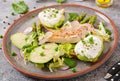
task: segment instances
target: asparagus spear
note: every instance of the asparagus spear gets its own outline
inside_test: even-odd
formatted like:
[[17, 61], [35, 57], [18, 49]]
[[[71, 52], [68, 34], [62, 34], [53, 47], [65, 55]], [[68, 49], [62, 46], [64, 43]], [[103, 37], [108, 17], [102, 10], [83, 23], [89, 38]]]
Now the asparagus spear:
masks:
[[78, 18], [79, 23], [81, 21], [85, 18], [86, 14], [87, 13], [82, 13]]
[[91, 17], [88, 23], [93, 24], [95, 23], [97, 16], [95, 15]]
[[79, 23], [83, 24], [86, 23], [90, 20], [91, 16], [86, 18]]

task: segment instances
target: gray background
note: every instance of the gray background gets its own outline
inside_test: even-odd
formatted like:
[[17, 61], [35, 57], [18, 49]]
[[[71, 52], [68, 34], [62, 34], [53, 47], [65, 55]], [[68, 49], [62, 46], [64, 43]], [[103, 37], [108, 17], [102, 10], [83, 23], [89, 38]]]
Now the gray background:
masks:
[[[70, 79], [66, 81], [106, 81], [103, 78], [109, 68], [116, 62], [120, 60], [120, 41], [119, 41], [116, 49], [110, 59], [105, 63], [101, 66], [95, 70], [85, 75], [76, 77], [77, 78]], [[2, 52], [0, 49], [0, 81], [44, 81], [46, 80], [41, 80], [32, 78], [22, 74], [14, 69], [7, 61], [4, 57]], [[74, 3], [83, 5], [97, 9], [103, 12], [109, 16], [115, 23], [118, 29], [119, 32], [120, 30], [120, 0], [114, 0], [114, 3], [112, 7], [108, 8], [100, 8], [95, 5], [95, 1], [93, 0], [86, 0], [83, 2], [74, 2], [74, 0], [67, 0], [66, 4], [67, 3]], [[5, 0], [0, 0], [0, 34], [4, 35], [5, 30], [9, 27], [8, 23], [12, 23], [14, 20], [15, 19], [19, 17], [20, 15], [17, 14], [14, 16], [11, 15], [12, 10], [11, 5], [12, 2], [18, 1], [20, 0], [6, 0], [6, 2], [3, 1]], [[39, 8], [43, 6], [51, 5], [56, 4], [58, 4], [53, 0], [42, 0], [38, 2], [40, 3], [36, 3], [37, 0], [24, 0], [28, 5], [30, 8], [31, 11], [32, 9], [33, 11], [34, 7]], [[4, 20], [7, 23], [3, 23]], [[65, 81], [67, 80], [63, 80], [61, 81]], [[8, 18], [5, 17], [8, 16]], [[0, 41], [1, 43], [1, 38]]]

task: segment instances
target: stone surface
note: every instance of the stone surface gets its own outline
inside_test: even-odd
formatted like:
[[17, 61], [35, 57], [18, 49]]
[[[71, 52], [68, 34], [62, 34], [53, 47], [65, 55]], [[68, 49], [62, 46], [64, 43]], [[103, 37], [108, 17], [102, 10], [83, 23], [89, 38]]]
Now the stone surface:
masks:
[[[120, 41], [119, 41], [115, 51], [114, 52], [110, 59], [105, 63], [101, 66], [95, 70], [85, 75], [76, 77], [77, 78], [70, 79], [66, 81], [106, 81], [103, 78], [107, 71], [113, 64], [119, 60], [120, 60]], [[44, 81], [46, 80], [41, 80], [32, 78], [24, 75], [14, 69], [7, 61], [4, 57], [4, 56], [1, 50], [0, 51], [0, 81]], [[79, 4], [91, 7], [99, 10], [103, 12], [109, 16], [115, 23], [118, 29], [119, 32], [120, 30], [120, 4], [119, 0], [114, 0], [114, 5], [110, 8], [105, 8], [107, 9], [97, 7], [94, 2], [94, 0], [86, 0], [83, 2], [74, 2], [74, 0], [67, 0], [66, 4], [67, 3], [72, 3]], [[0, 0], [0, 34], [4, 35], [5, 30], [9, 27], [8, 23], [10, 23], [11, 24], [14, 20], [15, 19], [19, 17], [21, 15], [15, 14], [15, 16], [12, 16], [11, 13], [12, 12], [11, 3], [17, 1], [21, 1], [19, 0]], [[53, 5], [54, 4], [58, 4], [53, 0], [40, 0], [39, 3], [36, 3], [37, 0], [24, 0], [29, 6], [31, 11], [32, 9], [33, 11], [34, 7], [39, 8], [43, 6]], [[61, 81], [65, 81], [67, 80], [63, 80]], [[5, 23], [2, 22], [5, 21]], [[7, 2], [2, 2], [5, 1]], [[8, 18], [5, 17], [7, 16]], [[119, 34], [120, 36], [120, 31]], [[1, 39], [0, 41], [1, 43]]]

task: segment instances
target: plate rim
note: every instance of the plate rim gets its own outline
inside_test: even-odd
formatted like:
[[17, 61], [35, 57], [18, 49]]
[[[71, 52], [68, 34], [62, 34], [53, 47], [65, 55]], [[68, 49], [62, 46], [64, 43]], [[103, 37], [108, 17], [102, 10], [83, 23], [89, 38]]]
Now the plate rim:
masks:
[[[102, 12], [96, 9], [89, 7], [77, 4], [57, 4], [55, 5], [47, 6], [38, 8], [38, 9], [33, 10], [25, 14], [14, 21], [9, 27], [6, 31], [3, 38], [2, 45], [2, 49], [4, 56], [11, 65], [17, 70], [23, 73], [24, 74], [34, 77], [38, 78], [49, 79], [62, 79], [78, 76], [79, 74], [79, 76], [87, 73], [92, 71], [93, 70], [97, 69], [99, 67], [107, 61], [113, 53], [117, 45], [118, 41], [118, 33], [117, 28], [113, 21], [108, 16]], [[26, 16], [33, 13], [34, 12], [39, 11], [37, 10], [42, 10], [46, 8], [54, 7], [58, 7], [60, 6], [68, 6], [77, 7], [81, 7], [97, 12], [105, 16], [110, 22], [114, 31], [114, 41], [113, 45], [110, 50], [106, 55], [107, 56], [103, 57], [101, 61], [99, 61], [95, 64], [88, 68], [83, 70], [84, 71], [79, 71], [75, 73], [68, 74], [59, 76], [60, 75], [56, 76], [57, 75], [53, 76], [50, 76], [38, 74], [35, 74], [20, 68], [19, 66], [15, 65], [14, 61], [13, 63], [6, 51], [7, 49], [5, 45], [6, 41], [7, 41], [6, 39], [9, 32], [14, 26], [15, 24], [21, 20]]]

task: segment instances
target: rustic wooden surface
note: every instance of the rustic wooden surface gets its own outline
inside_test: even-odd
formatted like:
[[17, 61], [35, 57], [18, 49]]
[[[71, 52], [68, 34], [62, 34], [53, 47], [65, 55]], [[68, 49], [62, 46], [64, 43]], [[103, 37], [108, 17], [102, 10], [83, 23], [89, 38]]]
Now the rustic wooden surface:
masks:
[[[71, 79], [67, 80], [67, 81], [106, 81], [103, 78], [107, 71], [113, 64], [119, 60], [120, 60], [120, 41], [119, 41], [115, 51], [114, 52], [110, 59], [105, 63], [97, 69], [85, 75], [76, 77], [76, 78]], [[0, 49], [0, 81], [44, 81], [46, 80], [41, 80], [32, 78], [24, 75], [14, 69], [7, 61], [4, 57], [2, 52]], [[67, 3], [72, 3], [79, 4], [94, 8], [99, 10], [103, 12], [109, 16], [115, 23], [118, 29], [119, 32], [120, 30], [120, 1], [118, 0], [114, 0], [114, 5], [112, 7], [104, 9], [105, 8], [100, 8], [95, 5], [94, 0], [86, 0], [83, 2], [74, 2], [74, 0], [67, 0], [66, 4]], [[18, 1], [20, 0], [0, 0], [0, 34], [4, 35], [5, 30], [9, 27], [9, 23], [11, 24], [14, 20], [15, 19], [19, 17], [20, 15], [15, 14], [15, 16], [12, 16], [11, 14], [12, 10], [11, 5], [12, 2]], [[56, 4], [58, 4], [53, 0], [40, 0], [39, 3], [36, 3], [37, 0], [24, 0], [29, 6], [31, 11], [32, 10], [35, 8], [39, 8], [45, 6]], [[66, 81], [66, 80], [58, 80], [61, 81]], [[1, 44], [1, 40], [0, 38], [0, 42]], [[2, 22], [5, 21], [5, 23]], [[120, 33], [119, 34], [120, 36]]]

